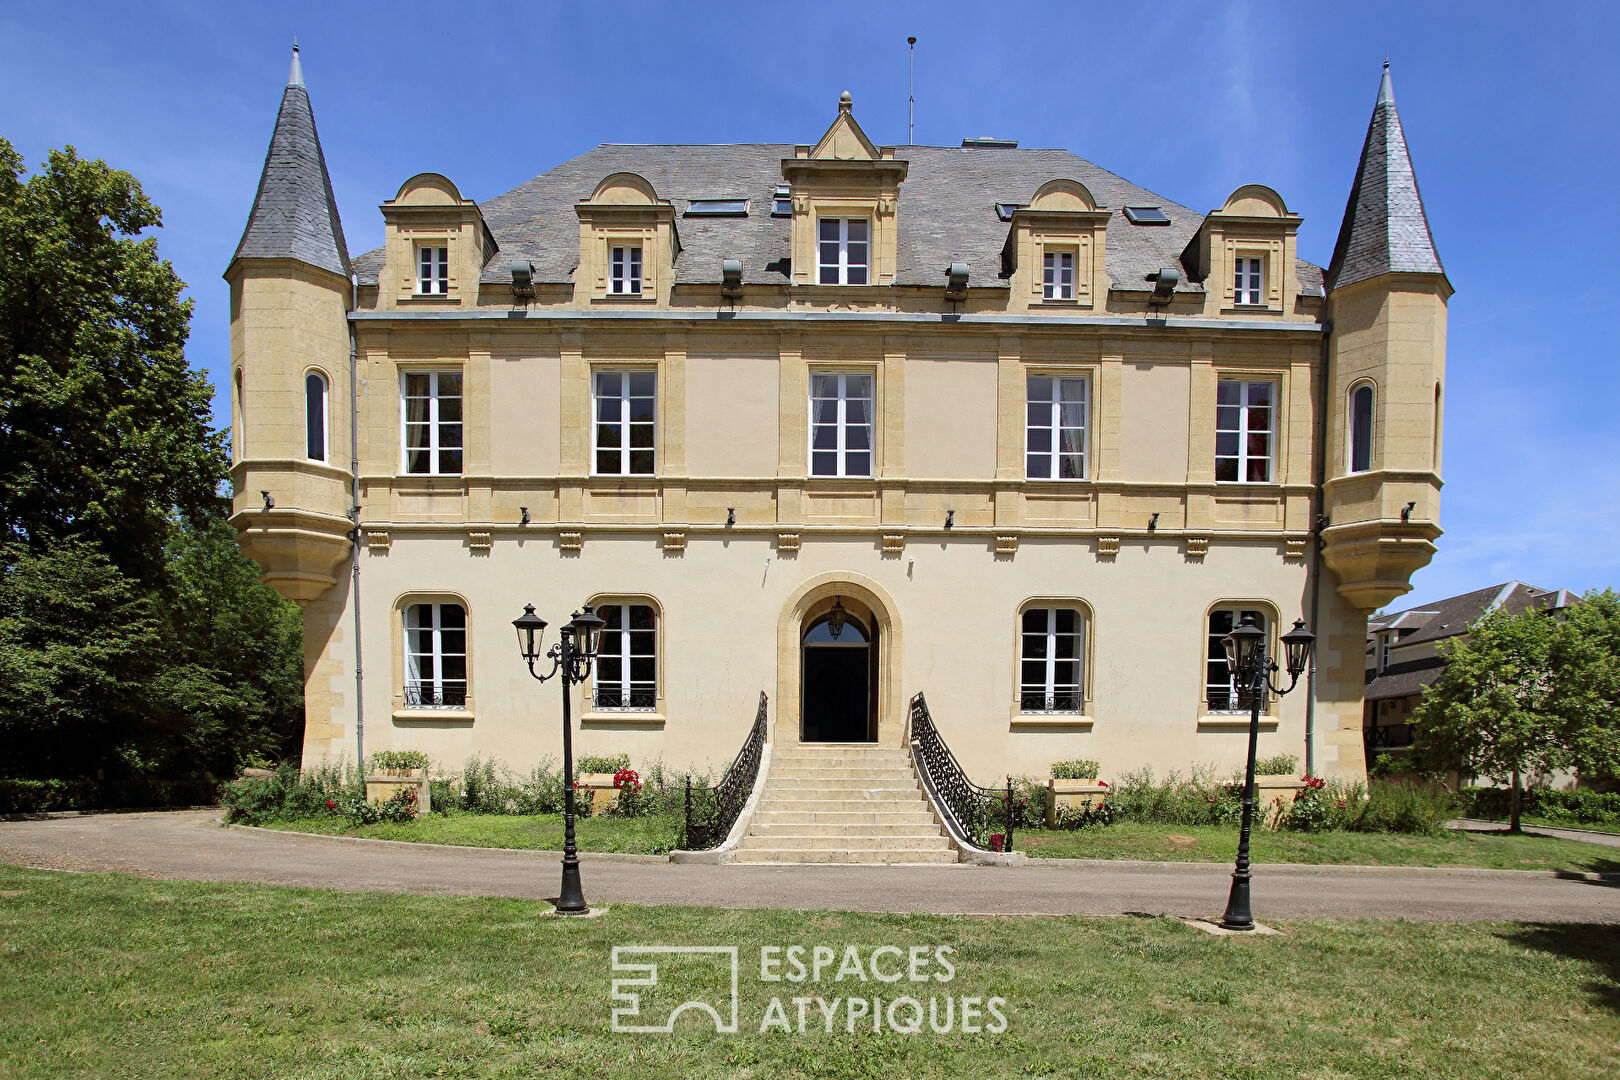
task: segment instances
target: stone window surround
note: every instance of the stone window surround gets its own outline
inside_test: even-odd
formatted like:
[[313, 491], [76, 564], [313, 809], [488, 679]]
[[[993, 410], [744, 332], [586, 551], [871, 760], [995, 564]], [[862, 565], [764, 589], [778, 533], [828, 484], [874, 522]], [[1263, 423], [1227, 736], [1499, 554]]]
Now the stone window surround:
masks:
[[654, 615], [656, 672], [656, 705], [651, 709], [598, 709], [595, 705], [595, 665], [583, 688], [584, 710], [580, 716], [581, 723], [661, 725], [667, 721], [667, 681], [665, 676], [667, 645], [664, 604], [651, 593], [629, 591], [594, 593], [587, 602], [598, 610], [605, 605], [639, 605], [651, 607]]
[[[1095, 701], [1093, 685], [1095, 626], [1095, 614], [1090, 604], [1078, 596], [1053, 594], [1026, 598], [1018, 607], [1013, 620], [1010, 726], [1021, 728], [1056, 727], [1089, 727], [1095, 722], [1091, 711]], [[1080, 681], [1082, 700], [1081, 709], [1077, 711], [1023, 711], [1021, 697], [1021, 667], [1023, 656], [1023, 616], [1030, 609], [1047, 609], [1066, 608], [1079, 612], [1081, 629], [1080, 654]]]
[[[1198, 682], [1197, 726], [1201, 729], [1227, 729], [1246, 731], [1249, 725], [1249, 708], [1228, 712], [1212, 712], [1208, 706], [1208, 650], [1210, 617], [1218, 610], [1259, 611], [1266, 617], [1267, 653], [1275, 659], [1278, 649], [1278, 630], [1280, 618], [1277, 606], [1272, 601], [1251, 597], [1227, 597], [1215, 600], [1205, 609], [1200, 626], [1200, 672]], [[1279, 719], [1280, 697], [1267, 691], [1260, 717], [1261, 730], [1275, 730]]]
[[[396, 725], [413, 721], [449, 721], [470, 722], [475, 719], [476, 641], [474, 609], [465, 596], [451, 591], [423, 590], [405, 593], [395, 599], [392, 608], [390, 649], [393, 675], [392, 718]], [[406, 705], [404, 694], [406, 668], [405, 613], [413, 604], [455, 604], [461, 606], [466, 616], [466, 657], [467, 687], [464, 705], [459, 709], [414, 707]]]

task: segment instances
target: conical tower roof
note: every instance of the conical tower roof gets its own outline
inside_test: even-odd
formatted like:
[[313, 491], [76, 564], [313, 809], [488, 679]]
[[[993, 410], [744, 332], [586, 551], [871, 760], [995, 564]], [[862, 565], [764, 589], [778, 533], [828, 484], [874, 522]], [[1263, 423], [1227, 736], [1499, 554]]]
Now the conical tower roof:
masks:
[[1392, 272], [1445, 274], [1433, 239], [1395, 103], [1389, 67], [1386, 60], [1377, 99], [1326, 280], [1329, 290]]
[[347, 277], [352, 271], [342, 227], [295, 44], [291, 68], [251, 213], [232, 262], [244, 258], [293, 259]]

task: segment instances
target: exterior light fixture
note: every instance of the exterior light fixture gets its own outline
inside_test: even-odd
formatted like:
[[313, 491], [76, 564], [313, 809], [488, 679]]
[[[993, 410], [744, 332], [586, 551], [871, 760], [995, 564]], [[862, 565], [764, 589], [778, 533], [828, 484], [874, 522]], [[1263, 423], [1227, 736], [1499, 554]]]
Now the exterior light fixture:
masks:
[[953, 301], [965, 300], [967, 296], [968, 281], [970, 274], [969, 264], [963, 262], [951, 263], [946, 270], [947, 282], [944, 293], [945, 299]]
[[828, 619], [829, 633], [835, 640], [840, 637], [847, 618], [847, 613], [841, 602], [841, 597], [835, 597], [835, 602], [829, 612]]
[[1157, 523], [1160, 516], [1160, 512], [1154, 512], [1151, 516], [1147, 524], [1147, 529], [1150, 533], [1156, 531]]
[[1152, 274], [1148, 275], [1148, 279], [1154, 281], [1154, 291], [1149, 301], [1150, 304], [1159, 305], [1167, 304], [1172, 300], [1175, 287], [1180, 282], [1180, 272], [1177, 268], [1165, 267]]
[[263, 499], [263, 509], [268, 510], [273, 509], [276, 505], [273, 497], [268, 490], [261, 490], [261, 495]]
[[533, 279], [533, 264], [528, 260], [515, 260], [510, 265], [510, 270], [512, 281], [512, 293], [515, 299], [533, 299], [536, 294]]
[[728, 526], [734, 526], [736, 522], [735, 508], [728, 507], [728, 514], [725, 524]]
[[726, 298], [735, 300], [743, 297], [743, 265], [740, 259], [727, 259], [722, 261], [722, 274], [721, 295]]
[[948, 509], [946, 518], [944, 523], [944, 527], [947, 531], [954, 527], [954, 509]]
[[1255, 774], [1261, 705], [1269, 692], [1282, 696], [1296, 688], [1300, 674], [1307, 668], [1315, 639], [1302, 620], [1296, 620], [1293, 629], [1282, 637], [1290, 683], [1287, 688], [1276, 687], [1270, 678], [1278, 666], [1267, 654], [1265, 632], [1256, 625], [1253, 616], [1244, 616], [1242, 624], [1222, 639], [1228, 668], [1242, 695], [1246, 695], [1250, 709], [1249, 735], [1238, 852], [1226, 911], [1219, 925], [1227, 930], [1248, 931], [1255, 927], [1251, 909], [1251, 879], [1249, 851], [1255, 795]]
[[521, 506], [520, 509], [521, 514], [520, 525], [528, 525], [531, 521], [530, 513], [527, 506]]
[[604, 622], [588, 604], [573, 614], [572, 620], [561, 629], [558, 643], [544, 654], [553, 660], [553, 669], [542, 676], [534, 667], [540, 658], [546, 621], [536, 615], [533, 604], [526, 604], [523, 615], [514, 620], [521, 656], [530, 673], [537, 681], [544, 682], [560, 674], [563, 697], [562, 724], [565, 804], [564, 811], [565, 823], [561, 886], [555, 908], [559, 914], [576, 915], [588, 914], [590, 909], [583, 898], [574, 824], [575, 795], [572, 746], [571, 687], [589, 677], [592, 662], [599, 649]]
[[1401, 520], [1403, 524], [1409, 523], [1411, 515], [1415, 507], [1415, 501], [1409, 501], [1404, 507], [1401, 512]]

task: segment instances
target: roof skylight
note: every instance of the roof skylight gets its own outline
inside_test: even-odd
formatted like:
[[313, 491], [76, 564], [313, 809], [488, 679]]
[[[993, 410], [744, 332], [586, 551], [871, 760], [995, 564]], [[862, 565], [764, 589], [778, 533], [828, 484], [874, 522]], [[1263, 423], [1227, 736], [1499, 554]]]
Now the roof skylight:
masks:
[[791, 216], [792, 210], [790, 194], [790, 186], [786, 184], [777, 185], [774, 193], [772, 211], [772, 216]]
[[689, 201], [685, 216], [724, 217], [747, 217], [748, 199], [717, 199], [694, 199]]
[[999, 219], [1003, 221], [1008, 221], [1012, 218], [1014, 211], [1025, 208], [1025, 204], [1009, 202], [998, 202], [996, 205], [996, 211]]
[[1134, 224], [1143, 225], [1170, 225], [1170, 219], [1159, 206], [1126, 206], [1123, 211], [1128, 220]]

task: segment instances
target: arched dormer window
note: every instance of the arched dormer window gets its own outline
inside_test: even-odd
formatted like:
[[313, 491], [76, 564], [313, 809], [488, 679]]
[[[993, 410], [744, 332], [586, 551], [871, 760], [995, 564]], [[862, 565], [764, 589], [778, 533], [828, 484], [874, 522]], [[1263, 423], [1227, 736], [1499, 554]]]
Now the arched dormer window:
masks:
[[306, 396], [306, 455], [309, 460], [327, 461], [327, 414], [328, 388], [326, 378], [320, 372], [310, 371], [306, 376], [305, 384]]
[[1351, 388], [1349, 404], [1348, 472], [1353, 473], [1365, 472], [1371, 469], [1374, 401], [1374, 386], [1370, 383], [1361, 383]]

